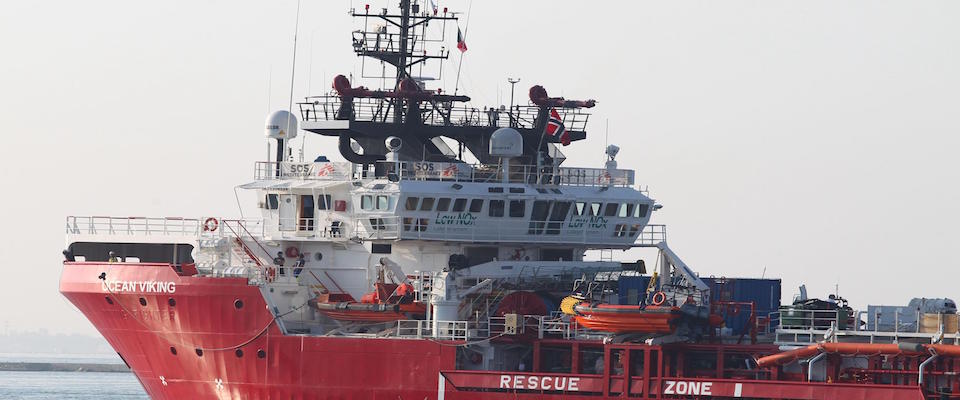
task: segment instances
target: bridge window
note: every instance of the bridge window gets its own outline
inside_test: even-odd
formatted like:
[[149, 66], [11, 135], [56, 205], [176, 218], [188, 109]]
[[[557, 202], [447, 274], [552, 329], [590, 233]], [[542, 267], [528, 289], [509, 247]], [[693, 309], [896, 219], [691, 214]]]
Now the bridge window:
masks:
[[431, 197], [425, 197], [422, 201], [420, 207], [420, 211], [431, 211], [433, 208], [435, 201], [435, 199]]
[[635, 213], [635, 217], [640, 218], [646, 218], [649, 207], [649, 204], [642, 203], [637, 206]]
[[617, 237], [624, 237], [626, 234], [627, 225], [625, 224], [616, 224], [615, 227], [614, 236]]
[[563, 223], [562, 223], [566, 218], [572, 202], [564, 201], [554, 203], [552, 212], [550, 216], [550, 222], [546, 234], [551, 235], [555, 235], [559, 234]]
[[473, 199], [470, 204], [470, 209], [469, 207], [470, 212], [474, 213], [478, 213], [482, 210], [483, 204], [483, 200], [481, 199]]
[[445, 212], [449, 210], [451, 199], [449, 198], [439, 198], [437, 202], [437, 206], [436, 211], [441, 212]]
[[582, 216], [586, 210], [586, 203], [584, 202], [576, 202], [575, 208], [575, 212], [574, 210], [576, 216]]
[[504, 213], [505, 204], [504, 200], [491, 200], [489, 204], [488, 215], [491, 217], [503, 217]]
[[329, 195], [318, 195], [317, 198], [317, 205], [319, 210], [327, 210], [330, 208], [331, 200], [331, 195], [327, 194]]
[[604, 216], [610, 217], [615, 216], [617, 215], [618, 205], [618, 203], [614, 202], [612, 203], [607, 203], [604, 212]]
[[278, 194], [267, 194], [266, 197], [266, 201], [265, 203], [266, 209], [274, 210], [279, 208]]
[[548, 215], [551, 202], [544, 200], [535, 200], [533, 206], [531, 217], [531, 221], [529, 225], [528, 234], [538, 234], [542, 233]]
[[599, 216], [600, 214], [601, 207], [601, 203], [595, 202], [591, 203], [589, 211], [588, 216]]
[[635, 209], [635, 204], [629, 203], [625, 203], [621, 204], [620, 209], [618, 216], [621, 217], [630, 217], [633, 213], [634, 207]]
[[515, 218], [521, 218], [525, 216], [525, 200], [511, 200], [510, 203], [509, 216]]
[[389, 210], [389, 197], [384, 195], [378, 195], [377, 198], [376, 209], [379, 210]]
[[628, 235], [632, 237], [636, 235], [640, 229], [640, 224], [632, 224], [630, 228], [629, 233]]
[[461, 198], [455, 199], [452, 211], [457, 212], [461, 212], [465, 210], [466, 209], [467, 199]]
[[372, 195], [364, 195], [362, 196], [361, 197], [361, 209], [364, 210], [374, 210], [373, 197]]
[[417, 197], [408, 197], [405, 202], [405, 209], [408, 211], [415, 211], [419, 202], [419, 198]]

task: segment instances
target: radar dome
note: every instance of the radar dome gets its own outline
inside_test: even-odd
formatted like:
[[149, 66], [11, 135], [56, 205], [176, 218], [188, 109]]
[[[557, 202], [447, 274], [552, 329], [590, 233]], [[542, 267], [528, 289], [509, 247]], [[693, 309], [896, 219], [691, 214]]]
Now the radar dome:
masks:
[[298, 122], [296, 116], [285, 110], [279, 110], [270, 114], [266, 120], [265, 127], [265, 133], [266, 137], [276, 139], [292, 139], [297, 136], [298, 128]]
[[510, 157], [517, 157], [523, 155], [523, 140], [522, 136], [517, 130], [507, 127], [496, 129], [490, 137], [489, 152], [491, 156]]

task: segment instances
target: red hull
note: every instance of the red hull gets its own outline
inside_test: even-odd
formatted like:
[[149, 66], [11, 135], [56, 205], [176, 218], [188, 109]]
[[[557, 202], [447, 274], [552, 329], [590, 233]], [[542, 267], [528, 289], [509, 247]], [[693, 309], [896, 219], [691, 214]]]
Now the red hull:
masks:
[[[623, 351], [626, 364], [635, 352], [647, 354], [644, 369], [665, 371], [654, 376], [631, 375], [631, 371], [602, 375], [456, 370], [456, 346], [429, 340], [352, 338], [285, 335], [276, 326], [259, 289], [242, 279], [189, 277], [177, 275], [168, 264], [127, 264], [65, 263], [59, 290], [85, 314], [128, 364], [152, 399], [404, 399], [453, 400], [534, 398], [538, 399], [684, 398], [696, 387], [700, 398], [733, 397], [808, 399], [923, 399], [923, 395], [917, 385], [885, 385], [854, 383], [817, 383], [777, 380], [776, 373], [764, 380], [724, 375], [706, 378], [698, 373], [666, 373], [673, 368], [666, 364], [673, 355], [686, 354], [689, 349], [672, 350], [657, 346], [617, 345], [583, 342], [572, 346], [601, 346], [608, 356], [615, 351]], [[748, 351], [760, 356], [776, 351], [772, 346], [736, 346], [725, 351]], [[113, 294], [106, 292], [98, 276], [104, 272]], [[551, 368], [535, 357], [534, 368], [541, 372]], [[535, 342], [535, 349], [568, 341]], [[717, 346], [703, 345], [700, 349], [717, 350]]]

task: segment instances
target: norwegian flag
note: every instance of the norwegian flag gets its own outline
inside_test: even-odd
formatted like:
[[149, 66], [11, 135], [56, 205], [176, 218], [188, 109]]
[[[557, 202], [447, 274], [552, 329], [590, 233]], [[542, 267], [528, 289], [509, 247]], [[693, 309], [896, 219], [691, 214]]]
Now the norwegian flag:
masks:
[[571, 141], [569, 133], [566, 129], [559, 114], [555, 109], [551, 108], [550, 112], [550, 116], [545, 128], [545, 134], [560, 142], [565, 146], [569, 145]]
[[461, 31], [458, 26], [457, 39], [457, 47], [462, 53], [467, 51], [467, 46], [464, 39], [463, 35]]

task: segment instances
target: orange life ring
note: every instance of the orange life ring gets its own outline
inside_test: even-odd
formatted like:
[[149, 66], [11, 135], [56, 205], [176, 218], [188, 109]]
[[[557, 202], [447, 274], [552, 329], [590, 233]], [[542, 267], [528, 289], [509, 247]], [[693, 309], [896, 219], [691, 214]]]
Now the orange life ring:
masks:
[[217, 219], [212, 217], [205, 219], [203, 226], [203, 230], [211, 232], [215, 231], [218, 227], [219, 223]]
[[291, 246], [292, 247], [288, 247], [285, 251], [285, 255], [290, 258], [296, 258], [298, 257], [300, 253], [297, 247]]
[[662, 291], [658, 291], [653, 295], [652, 300], [652, 304], [658, 306], [662, 305], [666, 300], [666, 295]]

